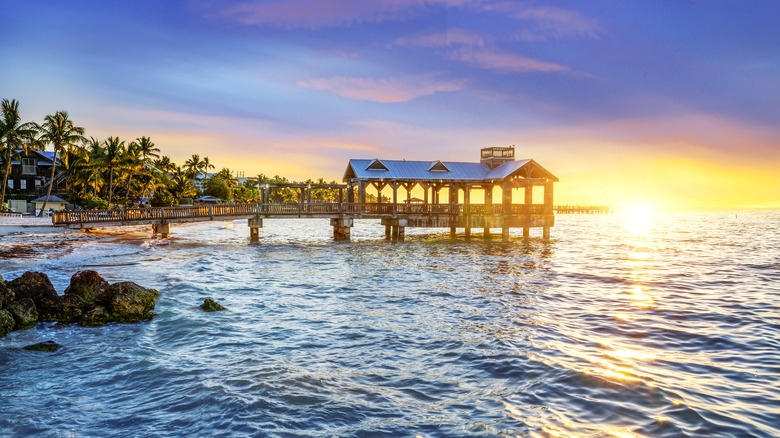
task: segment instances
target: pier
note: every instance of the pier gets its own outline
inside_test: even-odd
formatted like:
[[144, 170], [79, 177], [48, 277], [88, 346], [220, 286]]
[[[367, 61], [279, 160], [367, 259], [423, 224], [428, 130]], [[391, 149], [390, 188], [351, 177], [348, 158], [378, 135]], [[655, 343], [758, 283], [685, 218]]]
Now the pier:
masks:
[[[482, 148], [480, 163], [406, 161], [402, 160], [350, 160], [343, 178], [345, 184], [267, 184], [263, 186], [261, 202], [246, 204], [230, 204], [87, 211], [63, 211], [52, 214], [53, 225], [72, 228], [91, 228], [151, 224], [154, 233], [167, 237], [172, 223], [247, 219], [251, 239], [258, 239], [264, 219], [283, 218], [321, 218], [330, 220], [335, 240], [348, 240], [355, 219], [375, 219], [385, 226], [385, 238], [402, 241], [407, 227], [448, 228], [453, 237], [460, 228], [469, 237], [474, 229], [481, 229], [484, 236], [489, 236], [491, 229], [500, 229], [503, 237], [508, 238], [510, 228], [523, 228], [523, 236], [529, 237], [531, 228], [542, 228], [544, 238], [550, 238], [550, 229], [554, 224], [553, 185], [559, 180], [532, 159], [514, 161], [514, 147]], [[292, 189], [298, 191], [298, 202], [272, 203], [273, 190]], [[338, 202], [320, 202], [312, 199], [312, 192], [321, 189], [338, 190]], [[534, 190], [537, 186], [542, 193], [542, 203], [534, 202]], [[515, 189], [522, 193], [522, 203], [515, 203], [512, 196]], [[423, 196], [413, 198], [412, 193]], [[471, 200], [481, 198], [482, 203]]]

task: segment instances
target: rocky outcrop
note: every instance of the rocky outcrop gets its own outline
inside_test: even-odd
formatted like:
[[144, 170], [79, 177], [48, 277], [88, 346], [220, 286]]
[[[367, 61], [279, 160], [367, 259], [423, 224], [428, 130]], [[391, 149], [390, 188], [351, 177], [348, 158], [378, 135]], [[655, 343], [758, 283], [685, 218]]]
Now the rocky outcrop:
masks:
[[23, 347], [24, 350], [36, 351], [49, 352], [54, 352], [63, 347], [61, 345], [49, 340], [43, 342], [30, 345]]
[[210, 298], [206, 298], [200, 307], [203, 311], [208, 312], [221, 311], [226, 310], [224, 307]]
[[105, 291], [109, 287], [109, 283], [99, 275], [96, 271], [88, 270], [79, 271], [71, 277], [70, 285], [64, 291], [64, 296], [75, 295], [80, 297], [84, 305], [91, 306], [104, 297]]
[[78, 323], [83, 326], [98, 326], [110, 322], [130, 323], [153, 317], [153, 312], [159, 292], [154, 289], [145, 288], [133, 282], [122, 282], [111, 285], [95, 271], [78, 271], [72, 278], [63, 295], [58, 295], [46, 274], [38, 272], [26, 272], [20, 277], [10, 282], [4, 282], [0, 276], [0, 338], [11, 331], [31, 328], [38, 322]]
[[21, 300], [25, 298], [31, 298], [37, 307], [39, 300], [50, 297], [56, 297], [57, 293], [48, 277], [45, 273], [27, 271], [20, 277], [5, 284], [14, 294], [14, 300]]
[[15, 321], [14, 330], [24, 330], [32, 328], [37, 324], [39, 315], [36, 307], [32, 299], [27, 298], [26, 298], [9, 303], [6, 309], [11, 315]]
[[71, 323], [78, 322], [85, 310], [88, 310], [89, 306], [86, 306], [78, 295], [70, 295], [58, 296], [43, 298], [38, 301], [39, 320], [43, 322], [52, 322]]
[[107, 308], [113, 320], [120, 322], [137, 322], [142, 319], [146, 319], [150, 317], [150, 312], [154, 308], [156, 300], [159, 294], [157, 290], [144, 288], [132, 282], [121, 282], [109, 286], [106, 290], [106, 299]]
[[12, 331], [15, 325], [15, 321], [11, 313], [4, 309], [0, 310], [0, 338], [6, 335]]

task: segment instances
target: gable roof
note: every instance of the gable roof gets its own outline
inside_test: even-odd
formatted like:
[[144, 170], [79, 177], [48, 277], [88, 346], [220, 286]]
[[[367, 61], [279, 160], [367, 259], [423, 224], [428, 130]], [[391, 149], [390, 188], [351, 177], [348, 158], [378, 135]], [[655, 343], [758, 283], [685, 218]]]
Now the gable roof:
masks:
[[[480, 182], [505, 179], [514, 176], [537, 178], [548, 178], [557, 182], [559, 179], [530, 159], [506, 162], [491, 171], [487, 166], [481, 163], [443, 162], [392, 160], [350, 159], [342, 181], [347, 182], [351, 179], [368, 180], [434, 181]], [[386, 170], [377, 169], [375, 165], [378, 161]]]
[[[20, 155], [24, 158], [31, 157], [37, 158], [39, 160], [37, 165], [42, 166], [50, 166], [53, 161], [54, 157], [54, 151], [48, 151], [28, 150], [28, 154], [24, 154], [24, 150], [19, 149], [14, 151]], [[22, 163], [16, 159], [12, 159], [11, 165], [19, 165]], [[59, 163], [59, 155], [58, 157], [58, 165]]]

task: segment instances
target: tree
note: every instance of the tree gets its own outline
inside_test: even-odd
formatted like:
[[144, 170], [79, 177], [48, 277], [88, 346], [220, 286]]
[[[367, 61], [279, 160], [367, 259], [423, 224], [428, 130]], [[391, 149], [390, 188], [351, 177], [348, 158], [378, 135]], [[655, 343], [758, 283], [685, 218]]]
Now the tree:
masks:
[[18, 103], [15, 99], [10, 101], [3, 99], [2, 104], [2, 116], [0, 119], [0, 146], [5, 145], [6, 151], [6, 169], [4, 175], [2, 187], [2, 193], [0, 193], [0, 209], [4, 203], [7, 185], [7, 181], [10, 171], [12, 154], [14, 149], [21, 146], [26, 152], [26, 147], [25, 140], [29, 140], [35, 137], [37, 129], [34, 122], [21, 123], [21, 119], [18, 109]]
[[55, 174], [58, 154], [64, 148], [84, 140], [84, 128], [75, 126], [66, 111], [58, 111], [53, 115], [47, 115], [44, 120], [43, 124], [38, 127], [40, 136], [40, 140], [52, 144], [54, 148], [54, 154], [52, 166], [52, 171], [47, 194], [39, 215], [44, 212], [52, 191], [53, 186], [55, 182]]
[[125, 150], [125, 142], [120, 140], [118, 137], [108, 137], [104, 142], [104, 153], [102, 157], [102, 164], [109, 168], [109, 185], [108, 208], [111, 208], [111, 205], [113, 193], [113, 178], [115, 169], [120, 163]]

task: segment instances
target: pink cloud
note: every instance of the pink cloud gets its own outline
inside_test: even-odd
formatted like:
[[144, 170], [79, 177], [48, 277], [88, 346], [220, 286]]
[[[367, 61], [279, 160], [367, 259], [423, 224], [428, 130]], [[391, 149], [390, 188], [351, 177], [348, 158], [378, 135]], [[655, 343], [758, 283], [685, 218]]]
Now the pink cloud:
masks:
[[291, 28], [317, 28], [346, 25], [365, 22], [381, 22], [390, 20], [407, 19], [417, 16], [422, 10], [415, 11], [415, 6], [436, 5], [448, 7], [471, 3], [471, 0], [300, 0], [276, 0], [259, 2], [245, 2], [222, 10], [218, 15], [232, 18], [241, 23], [252, 25], [270, 25]]
[[448, 28], [446, 32], [414, 36], [402, 37], [395, 41], [395, 44], [401, 46], [441, 47], [454, 46], [485, 47], [485, 38], [474, 32], [465, 29], [457, 28]]
[[568, 67], [558, 64], [533, 59], [520, 56], [510, 53], [464, 50], [453, 54], [453, 59], [471, 64], [479, 68], [509, 72], [558, 72], [569, 71]]
[[431, 95], [438, 92], [449, 92], [461, 90], [465, 87], [464, 81], [435, 81], [435, 75], [416, 75], [388, 78], [346, 77], [341, 76], [328, 78], [315, 79], [298, 82], [298, 86], [304, 88], [329, 91], [346, 98], [354, 100], [363, 100], [377, 102], [406, 102], [422, 96]]
[[555, 7], [546, 6], [530, 7], [516, 3], [501, 3], [491, 6], [485, 6], [483, 10], [492, 10], [505, 13], [514, 19], [531, 22], [533, 27], [520, 30], [517, 35], [519, 39], [532, 41], [553, 38], [561, 38], [581, 36], [587, 36], [593, 38], [598, 38], [598, 33], [602, 31], [601, 27], [595, 20], [582, 16], [579, 12]]

